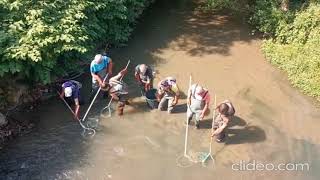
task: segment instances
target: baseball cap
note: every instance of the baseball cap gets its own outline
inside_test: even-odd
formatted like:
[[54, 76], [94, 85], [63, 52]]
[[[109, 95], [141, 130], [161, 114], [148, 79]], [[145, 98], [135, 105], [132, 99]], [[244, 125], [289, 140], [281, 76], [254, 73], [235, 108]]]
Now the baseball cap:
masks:
[[71, 87], [67, 87], [64, 89], [65, 97], [71, 97], [72, 95], [72, 88]]

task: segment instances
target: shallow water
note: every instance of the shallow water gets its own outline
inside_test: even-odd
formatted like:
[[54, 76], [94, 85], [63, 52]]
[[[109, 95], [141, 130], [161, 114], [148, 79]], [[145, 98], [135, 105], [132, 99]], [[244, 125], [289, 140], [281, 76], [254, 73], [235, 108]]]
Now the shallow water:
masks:
[[[125, 115], [119, 119], [115, 114], [110, 118], [105, 115], [100, 116], [100, 110], [107, 104], [106, 100], [98, 99], [88, 117], [100, 120], [96, 135], [92, 138], [81, 137], [82, 129], [73, 119], [61, 101], [53, 100], [42, 105], [36, 114], [26, 116], [41, 120], [36, 130], [26, 136], [18, 138], [0, 153], [0, 179], [152, 179], [156, 180], [171, 179], [252, 179], [319, 179], [320, 157], [320, 136], [318, 132], [320, 112], [312, 100], [291, 87], [286, 78], [280, 71], [268, 64], [259, 49], [261, 42], [259, 38], [250, 35], [250, 30], [243, 21], [228, 14], [205, 14], [197, 11], [197, 4], [189, 0], [174, 1], [164, 0], [156, 2], [141, 21], [127, 47], [114, 50], [111, 54], [117, 70], [130, 58], [132, 62], [131, 71], [125, 79], [130, 85], [132, 105], [125, 108]], [[225, 144], [213, 143], [214, 169], [212, 165], [212, 161], [208, 161], [208, 166], [204, 167], [199, 163], [192, 163], [182, 158], [184, 147], [185, 117], [186, 103], [185, 98], [181, 99], [176, 113], [169, 115], [165, 112], [149, 111], [143, 98], [139, 97], [139, 91], [132, 79], [133, 66], [143, 62], [152, 65], [158, 73], [155, 84], [161, 77], [172, 76], [176, 77], [182, 91], [186, 94], [190, 72], [193, 76], [193, 80], [207, 87], [212, 93], [216, 93], [218, 102], [229, 98], [236, 106], [236, 117], [228, 129], [229, 136]], [[310, 171], [232, 171], [231, 165], [240, 161], [254, 161], [268, 163], [309, 163]], [[188, 154], [195, 159], [199, 152], [207, 153], [209, 149], [211, 114], [201, 124], [201, 130], [195, 130], [192, 125], [189, 132]], [[86, 75], [84, 79], [84, 94], [88, 94], [90, 79]], [[189, 167], [182, 168], [181, 164]]]

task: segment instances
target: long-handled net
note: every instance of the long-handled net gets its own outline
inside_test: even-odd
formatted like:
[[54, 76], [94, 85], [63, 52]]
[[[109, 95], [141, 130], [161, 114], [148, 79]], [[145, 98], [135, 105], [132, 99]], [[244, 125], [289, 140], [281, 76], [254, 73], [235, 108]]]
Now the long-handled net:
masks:
[[[81, 120], [83, 122], [84, 122], [88, 114], [91, 109], [92, 106], [96, 99], [98, 95], [101, 90], [101, 86], [100, 86], [94, 97], [91, 102], [84, 116]], [[108, 77], [109, 74], [108, 74], [104, 77], [103, 82], [104, 83]]]
[[[184, 154], [177, 157], [176, 162], [179, 167], [189, 167], [193, 165], [193, 163], [197, 163], [199, 162], [198, 160], [199, 158], [194, 156], [197, 156], [197, 154], [190, 155], [187, 151], [188, 147], [188, 143], [189, 125], [189, 119], [187, 114], [186, 122], [185, 137], [184, 150]], [[192, 75], [190, 75], [189, 80], [189, 85], [188, 94], [191, 87], [192, 81]], [[189, 102], [187, 102], [187, 107], [189, 111], [190, 106]]]
[[[209, 151], [205, 157], [204, 157], [202, 161], [202, 165], [205, 166], [205, 163], [210, 159], [212, 159], [213, 163], [211, 164], [214, 164], [214, 160], [215, 161], [212, 155], [212, 143], [213, 137], [210, 137], [210, 142]], [[215, 109], [216, 107], [216, 94], [215, 97], [215, 101], [213, 111], [214, 109], [213, 114], [212, 126], [211, 130], [213, 133], [213, 125], [216, 113]]]
[[[75, 116], [77, 119], [80, 125], [83, 129], [82, 136], [87, 137], [88, 134], [91, 138], [92, 137], [94, 136], [96, 132], [93, 128], [87, 127], [83, 124], [82, 123], [80, 119], [76, 116]], [[69, 104], [68, 104], [64, 98], [61, 98], [62, 100], [71, 112], [74, 116], [75, 115], [74, 111], [72, 109]], [[57, 91], [58, 95], [60, 95], [59, 92], [58, 93]]]

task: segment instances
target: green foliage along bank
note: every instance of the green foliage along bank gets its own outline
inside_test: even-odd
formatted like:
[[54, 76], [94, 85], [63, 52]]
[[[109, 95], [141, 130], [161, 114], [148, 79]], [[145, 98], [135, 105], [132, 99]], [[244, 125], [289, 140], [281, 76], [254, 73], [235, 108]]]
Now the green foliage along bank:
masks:
[[100, 44], [110, 43], [114, 44], [123, 43], [127, 41], [133, 29], [136, 19], [141, 15], [143, 11], [153, 0], [52, 0], [44, 1], [22, 0], [2, 0], [0, 3], [0, 78], [13, 78], [26, 79], [31, 82], [49, 83], [57, 77], [66, 75], [68, 71], [76, 69], [80, 58], [92, 52]]
[[292, 84], [300, 89], [307, 95], [315, 97], [320, 101], [320, 0], [307, 0], [303, 1], [299, 0], [245, 0], [247, 1], [231, 0], [224, 1], [222, 0], [206, 0], [207, 7], [213, 7], [219, 9], [225, 8], [235, 10], [240, 9], [235, 7], [245, 7], [244, 10], [248, 17], [249, 23], [254, 26], [255, 29], [265, 34], [267, 38], [264, 41], [262, 47], [264, 53], [266, 57], [270, 62], [286, 72]]
[[264, 41], [262, 48], [267, 58], [270, 62], [286, 72], [291, 83], [303, 91], [303, 92], [320, 100], [320, 19], [320, 1], [316, 0], [312, 1], [302, 1], [294, 0], [288, 1], [288, 10], [284, 11], [279, 7], [280, 5], [278, 1], [258, 0], [255, 6], [251, 17], [250, 22], [255, 25], [257, 29], [272, 36], [269, 39]]

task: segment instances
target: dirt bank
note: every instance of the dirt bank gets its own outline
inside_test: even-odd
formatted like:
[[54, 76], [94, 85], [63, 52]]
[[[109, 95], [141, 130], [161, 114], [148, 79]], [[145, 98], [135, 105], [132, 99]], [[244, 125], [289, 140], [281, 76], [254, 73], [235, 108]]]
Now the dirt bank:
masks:
[[[115, 50], [111, 54], [118, 70], [129, 57], [135, 65], [142, 62], [150, 64], [159, 72], [158, 77], [175, 76], [182, 90], [186, 93], [190, 72], [195, 81], [206, 86], [211, 92], [217, 94], [218, 102], [228, 98], [235, 104], [237, 111], [236, 118], [231, 124], [228, 138], [225, 144], [214, 143], [215, 168], [203, 168], [199, 163], [187, 168], [181, 168], [179, 158], [183, 154], [184, 142], [185, 98], [179, 102], [178, 112], [169, 116], [165, 112], [149, 111], [139, 93], [131, 75], [125, 78], [132, 90], [132, 106], [126, 108], [124, 116], [120, 118], [116, 116], [109, 118], [105, 116], [99, 117], [99, 112], [106, 102], [101, 100], [95, 104], [89, 117], [100, 118], [100, 127], [94, 139], [85, 139], [80, 136], [81, 131], [79, 126], [71, 120], [71, 116], [62, 103], [56, 100], [49, 102], [40, 108], [37, 116], [41, 121], [38, 131], [19, 139], [0, 155], [1, 163], [0, 175], [4, 177], [17, 177], [37, 179], [139, 179], [143, 180], [152, 179], [156, 180], [171, 179], [179, 180], [200, 179], [319, 179], [320, 157], [320, 137], [317, 129], [320, 124], [320, 111], [311, 101], [289, 85], [286, 76], [266, 62], [260, 50], [260, 39], [251, 36], [248, 27], [240, 20], [227, 14], [205, 14], [197, 10], [197, 4], [190, 0], [169, 1], [165, 0], [156, 2], [153, 7], [146, 15], [127, 47]], [[268, 163], [309, 163], [310, 171], [232, 171], [231, 165], [240, 161], [254, 161]], [[208, 151], [210, 117], [206, 118], [200, 130], [190, 129], [188, 154]], [[90, 78], [84, 80], [84, 94], [89, 94]]]

